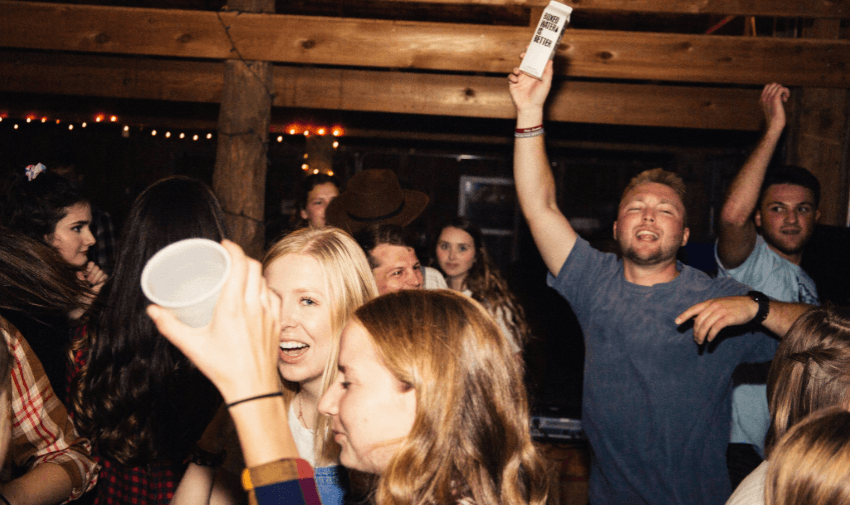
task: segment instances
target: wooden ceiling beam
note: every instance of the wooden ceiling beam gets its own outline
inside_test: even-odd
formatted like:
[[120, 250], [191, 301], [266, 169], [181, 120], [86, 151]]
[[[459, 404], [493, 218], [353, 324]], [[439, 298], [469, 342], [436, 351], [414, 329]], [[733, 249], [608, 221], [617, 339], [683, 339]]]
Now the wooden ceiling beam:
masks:
[[[274, 69], [275, 95], [272, 106], [337, 110], [491, 118], [513, 118], [514, 112], [507, 89], [507, 80], [501, 77], [433, 74], [399, 71], [340, 69], [277, 65]], [[0, 51], [0, 92], [82, 95], [122, 98], [215, 103], [220, 101], [223, 78], [223, 64], [219, 62], [170, 60], [66, 54], [60, 57], [30, 51]], [[747, 89], [576, 81], [557, 84], [549, 103], [547, 119], [554, 121], [606, 124], [740, 130], [758, 130], [762, 116], [758, 104], [759, 90]]]
[[[528, 27], [489, 26], [259, 14], [245, 14], [40, 3], [0, 0], [0, 11], [4, 13], [4, 29], [0, 31], [0, 47], [82, 52], [132, 54], [186, 58], [227, 59], [241, 56], [246, 59], [301, 64], [426, 70], [431, 71], [507, 74], [517, 63], [516, 57], [526, 45], [531, 34]], [[775, 80], [789, 86], [850, 87], [850, 41], [648, 33], [569, 29], [565, 34], [557, 56], [562, 60], [555, 70], [562, 75], [591, 78], [762, 85]], [[50, 26], [50, 36], [43, 36], [46, 26]]]
[[[617, 0], [564, 0], [563, 3], [578, 9], [605, 11], [653, 13], [690, 14], [705, 14], [816, 18], [850, 18], [850, 0], [817, 0], [804, 2], [799, 0]], [[383, 0], [390, 3], [425, 3], [461, 5], [513, 6], [540, 7], [548, 6], [549, 0]]]

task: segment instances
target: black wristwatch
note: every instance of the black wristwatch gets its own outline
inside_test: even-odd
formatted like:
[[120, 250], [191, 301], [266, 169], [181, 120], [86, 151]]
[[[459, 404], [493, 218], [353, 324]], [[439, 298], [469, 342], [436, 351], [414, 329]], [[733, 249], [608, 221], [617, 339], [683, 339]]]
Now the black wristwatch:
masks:
[[758, 291], [752, 290], [746, 294], [758, 303], [759, 308], [756, 314], [748, 324], [755, 325], [761, 324], [768, 316], [770, 307], [770, 300], [768, 296]]

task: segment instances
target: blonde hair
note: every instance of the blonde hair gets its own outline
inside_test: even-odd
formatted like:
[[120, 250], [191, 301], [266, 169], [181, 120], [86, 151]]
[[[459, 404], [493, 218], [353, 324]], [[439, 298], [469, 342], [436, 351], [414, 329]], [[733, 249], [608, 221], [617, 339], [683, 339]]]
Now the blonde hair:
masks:
[[850, 413], [839, 407], [833, 407], [816, 412], [792, 428], [778, 443], [771, 458], [765, 485], [765, 504], [770, 505], [845, 505], [850, 503]]
[[670, 187], [677, 195], [680, 199], [685, 213], [683, 221], [687, 223], [687, 216], [685, 204], [686, 196], [686, 186], [683, 180], [679, 175], [661, 168], [656, 168], [643, 171], [632, 178], [624, 190], [621, 196], [621, 202], [627, 195], [630, 192], [638, 186], [647, 183], [658, 183]]
[[[331, 322], [333, 345], [324, 368], [321, 393], [324, 394], [336, 378], [340, 336], [343, 328], [356, 309], [377, 295], [376, 284], [363, 251], [347, 233], [336, 227], [326, 227], [321, 229], [305, 228], [291, 233], [272, 245], [263, 259], [263, 270], [267, 269], [273, 262], [290, 254], [305, 255], [317, 260], [323, 272], [328, 294], [331, 299]], [[320, 414], [314, 438], [316, 463], [336, 463], [340, 446], [332, 442], [329, 417]], [[286, 403], [290, 403], [299, 389], [299, 384], [283, 380]]]
[[521, 362], [515, 357], [508, 341], [482, 305], [460, 294], [447, 290], [406, 290], [381, 296], [357, 310], [355, 317], [371, 335], [377, 352], [390, 372], [405, 386], [416, 391], [416, 413], [413, 427], [380, 476], [375, 494], [375, 502], [380, 505], [420, 505], [440, 503], [472, 503], [494, 505], [543, 505], [548, 496], [548, 479], [543, 462], [531, 440], [528, 407]]
[[837, 405], [847, 405], [850, 400], [850, 308], [827, 305], [808, 310], [794, 323], [778, 346], [768, 375], [767, 390], [771, 423], [766, 439], [765, 450], [769, 459], [776, 441], [783, 437], [789, 429], [816, 410]]

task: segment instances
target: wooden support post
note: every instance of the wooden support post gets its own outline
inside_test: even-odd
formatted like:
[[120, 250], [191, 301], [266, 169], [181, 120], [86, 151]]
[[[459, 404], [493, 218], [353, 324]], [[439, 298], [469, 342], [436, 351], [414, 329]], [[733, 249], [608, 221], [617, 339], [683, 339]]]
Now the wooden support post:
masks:
[[[260, 61], [247, 61], [241, 59], [226, 60], [218, 130], [219, 134], [215, 167], [213, 175], [213, 189], [224, 209], [232, 240], [239, 244], [250, 257], [261, 258], [264, 246], [264, 206], [267, 154], [271, 109], [274, 89], [272, 63]], [[229, 0], [228, 10], [274, 13], [274, 0]]]
[[[798, 98], [797, 108], [798, 114], [793, 116], [787, 156], [788, 163], [808, 168], [818, 179], [821, 185], [820, 222], [824, 224], [846, 226], [848, 217], [848, 198], [850, 190], [850, 179], [848, 175], [847, 150], [848, 126], [848, 89], [803, 88]], [[839, 39], [840, 20], [814, 20], [812, 26], [805, 29], [803, 33], [806, 38], [831, 39]]]

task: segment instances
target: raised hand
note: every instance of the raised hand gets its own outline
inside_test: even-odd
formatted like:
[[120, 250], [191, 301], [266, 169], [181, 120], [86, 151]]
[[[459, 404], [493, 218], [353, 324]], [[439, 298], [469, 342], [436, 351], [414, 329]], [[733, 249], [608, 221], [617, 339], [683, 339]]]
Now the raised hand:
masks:
[[790, 93], [787, 88], [777, 83], [772, 83], [765, 86], [763, 89], [760, 100], [767, 124], [768, 130], [774, 130], [781, 131], [786, 126], [786, 116], [784, 107], [784, 103], [788, 100]]
[[529, 76], [521, 72], [518, 67], [513, 69], [512, 73], [508, 75], [510, 95], [517, 111], [518, 118], [524, 113], [528, 112], [539, 113], [542, 117], [542, 110], [546, 99], [551, 87], [553, 72], [553, 64], [550, 60], [546, 65], [541, 80]]

